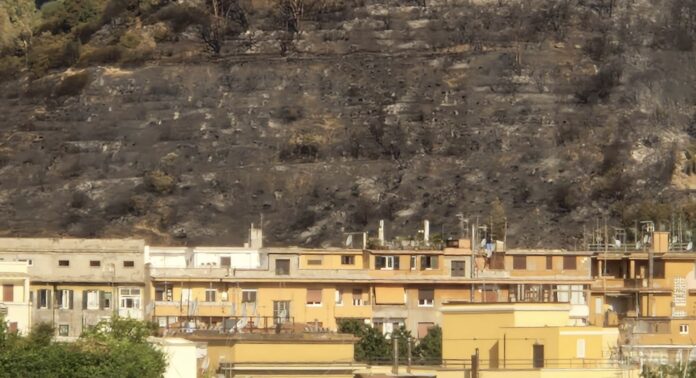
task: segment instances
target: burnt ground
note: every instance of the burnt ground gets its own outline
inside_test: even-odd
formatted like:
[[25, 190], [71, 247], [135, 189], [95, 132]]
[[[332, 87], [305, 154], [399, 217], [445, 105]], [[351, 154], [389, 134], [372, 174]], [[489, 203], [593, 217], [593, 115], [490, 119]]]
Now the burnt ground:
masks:
[[429, 1], [426, 7], [387, 1], [370, 1], [344, 12], [305, 22], [296, 36], [262, 25], [226, 42], [219, 57], [211, 56], [194, 32], [158, 44], [152, 58], [139, 66], [93, 66], [85, 68], [89, 79], [79, 91], [57, 90], [61, 82], [79, 70], [55, 71], [38, 80], [17, 79], [0, 84], [0, 234], [7, 236], [143, 237], [155, 244], [239, 244], [246, 236], [248, 224], [263, 217], [266, 244], [340, 245], [344, 232], [374, 230], [379, 219], [387, 220], [388, 235], [413, 235], [423, 219], [430, 219], [433, 232], [457, 233], [457, 213], [485, 222], [499, 198], [509, 222], [508, 242], [515, 247], [571, 247], [581, 240], [583, 225], [608, 216], [611, 224], [632, 223], [646, 204], [664, 203], [677, 208], [690, 198], [691, 178], [687, 169], [696, 96], [694, 52], [665, 43], [668, 2], [618, 1], [611, 15], [571, 0], [569, 14], [559, 16], [553, 8], [489, 4]]

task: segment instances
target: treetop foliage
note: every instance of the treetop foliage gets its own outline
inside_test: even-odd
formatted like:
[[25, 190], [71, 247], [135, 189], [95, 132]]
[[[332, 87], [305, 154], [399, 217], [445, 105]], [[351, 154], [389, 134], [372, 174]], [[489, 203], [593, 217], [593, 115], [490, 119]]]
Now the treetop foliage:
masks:
[[115, 377], [150, 378], [161, 377], [166, 368], [165, 355], [146, 341], [147, 337], [153, 334], [154, 327], [149, 323], [130, 319], [114, 318], [102, 322], [86, 332], [75, 342], [63, 342], [53, 341], [54, 329], [50, 324], [36, 324], [28, 336], [19, 336], [15, 333], [9, 333], [3, 319], [0, 319], [0, 377], [85, 377]]

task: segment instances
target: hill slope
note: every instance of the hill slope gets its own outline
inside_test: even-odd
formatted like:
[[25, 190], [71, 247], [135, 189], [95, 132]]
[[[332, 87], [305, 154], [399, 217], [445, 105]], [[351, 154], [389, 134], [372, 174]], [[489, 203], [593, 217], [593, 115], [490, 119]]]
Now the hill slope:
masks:
[[[234, 3], [234, 15], [224, 20], [218, 55], [208, 43], [218, 20], [204, 3], [150, 5], [147, 10], [102, 4], [92, 19], [58, 31], [45, 25], [54, 16], [43, 14], [30, 49], [5, 54], [16, 70], [1, 83], [0, 115], [0, 229], [3, 235], [142, 236], [155, 243], [237, 243], [245, 237], [247, 225], [263, 216], [267, 242], [312, 245], [341, 243], [343, 231], [375, 230], [378, 219], [387, 219], [389, 235], [414, 233], [422, 219], [430, 219], [434, 232], [458, 232], [457, 212], [486, 223], [493, 203], [501, 203], [509, 224], [508, 241], [516, 246], [572, 246], [582, 240], [582, 226], [606, 215], [616, 225], [649, 218], [668, 222], [674, 208], [690, 220], [695, 212], [687, 194], [694, 187], [691, 136], [696, 135], [693, 38], [696, 28], [696, 8], [685, 1], [604, 0], [530, 1], [305, 1], [302, 16], [292, 15], [294, 1]], [[42, 53], [73, 57], [63, 62], [40, 64]], [[60, 54], [46, 46], [61, 45]]]

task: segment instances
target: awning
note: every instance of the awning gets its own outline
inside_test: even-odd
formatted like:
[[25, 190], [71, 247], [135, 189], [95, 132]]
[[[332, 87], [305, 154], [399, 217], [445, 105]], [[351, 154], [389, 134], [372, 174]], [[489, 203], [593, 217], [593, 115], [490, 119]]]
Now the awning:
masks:
[[375, 287], [375, 304], [405, 304], [404, 291], [403, 287]]
[[308, 304], [310, 302], [321, 303], [322, 295], [322, 290], [320, 289], [307, 289], [307, 300]]

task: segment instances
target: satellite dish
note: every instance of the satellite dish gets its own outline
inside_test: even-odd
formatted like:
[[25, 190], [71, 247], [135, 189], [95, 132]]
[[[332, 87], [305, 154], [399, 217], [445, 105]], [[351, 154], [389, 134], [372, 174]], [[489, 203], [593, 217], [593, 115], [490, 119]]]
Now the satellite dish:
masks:
[[686, 249], [688, 251], [692, 251], [693, 249], [693, 242], [691, 241], [687, 244]]
[[352, 245], [353, 237], [352, 233], [351, 235], [350, 233], [347, 237], [345, 244], [348, 247]]
[[614, 244], [616, 248], [621, 248], [621, 244], [622, 244], [620, 240], [619, 239], [615, 239]]

